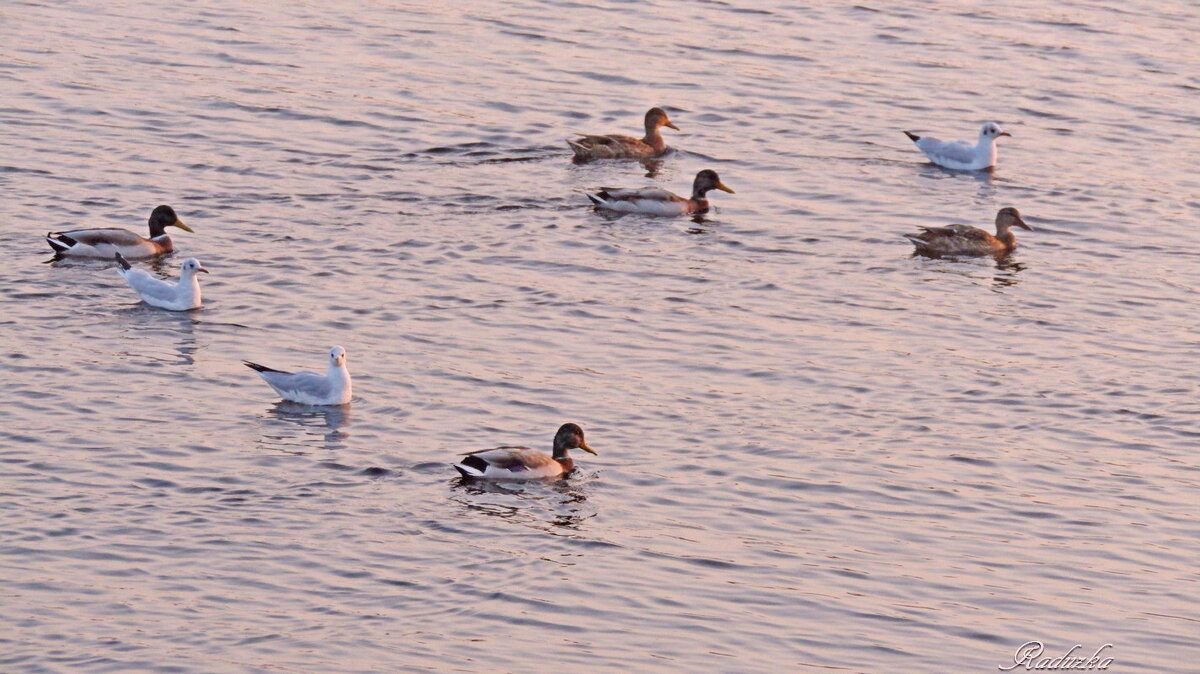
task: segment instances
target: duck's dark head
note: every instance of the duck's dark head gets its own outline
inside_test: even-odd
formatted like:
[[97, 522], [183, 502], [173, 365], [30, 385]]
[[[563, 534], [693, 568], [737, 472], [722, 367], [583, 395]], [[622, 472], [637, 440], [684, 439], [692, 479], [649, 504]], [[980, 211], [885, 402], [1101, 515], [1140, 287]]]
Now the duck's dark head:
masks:
[[565, 457], [569, 449], [580, 449], [596, 456], [597, 452], [588, 446], [585, 440], [583, 430], [575, 423], [565, 423], [558, 430], [555, 437], [553, 447], [553, 457], [557, 459]]
[[1034, 231], [1033, 228], [1024, 222], [1018, 210], [1012, 207], [1006, 207], [999, 210], [996, 217], [996, 226], [998, 232], [1003, 232], [1009, 230], [1012, 226], [1017, 226], [1030, 231]]
[[706, 169], [699, 172], [696, 176], [693, 187], [693, 197], [699, 199], [703, 199], [708, 192], [714, 189], [720, 190], [732, 194], [736, 193], [732, 189], [723, 184], [715, 171]]
[[165, 228], [169, 226], [174, 226], [189, 232], [193, 232], [193, 230], [185, 224], [178, 217], [173, 208], [167, 205], [160, 205], [153, 210], [149, 220], [149, 225], [152, 237], [160, 236], [165, 232]]
[[651, 132], [663, 126], [676, 130], [680, 130], [670, 120], [667, 114], [662, 108], [654, 107], [647, 112], [645, 118], [645, 125], [647, 132]]

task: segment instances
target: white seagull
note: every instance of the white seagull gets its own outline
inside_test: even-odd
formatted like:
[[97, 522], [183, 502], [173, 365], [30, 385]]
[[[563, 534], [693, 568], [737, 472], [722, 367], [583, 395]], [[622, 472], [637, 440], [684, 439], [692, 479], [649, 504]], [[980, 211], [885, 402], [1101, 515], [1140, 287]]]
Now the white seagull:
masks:
[[945, 142], [928, 136], [922, 137], [906, 131], [904, 132], [932, 162], [946, 168], [960, 170], [980, 170], [995, 166], [997, 159], [996, 139], [1001, 136], [1012, 136], [994, 123], [988, 122], [981, 126], [976, 144], [971, 146], [967, 141]]
[[258, 372], [263, 379], [285, 400], [310, 405], [342, 405], [350, 402], [352, 395], [352, 386], [351, 377], [346, 366], [346, 350], [340, 346], [335, 346], [330, 349], [328, 369], [324, 375], [311, 372], [292, 373], [278, 370], [248, 361], [242, 361], [246, 366]]
[[119, 265], [118, 272], [140, 296], [144, 302], [153, 306], [174, 311], [185, 311], [201, 307], [202, 302], [200, 286], [196, 275], [200, 272], [209, 273], [196, 258], [188, 258], [182, 263], [180, 276], [177, 283], [172, 283], [155, 278], [145, 271], [133, 268], [120, 252], [116, 252], [114, 257]]
[[563, 477], [574, 469], [574, 462], [568, 455], [568, 450], [578, 448], [594, 455], [598, 453], [586, 444], [583, 430], [576, 423], [566, 423], [559, 428], [555, 437], [551, 454], [525, 447], [504, 447], [466, 452], [465, 459], [452, 465], [465, 478], [515, 480], [525, 480]]

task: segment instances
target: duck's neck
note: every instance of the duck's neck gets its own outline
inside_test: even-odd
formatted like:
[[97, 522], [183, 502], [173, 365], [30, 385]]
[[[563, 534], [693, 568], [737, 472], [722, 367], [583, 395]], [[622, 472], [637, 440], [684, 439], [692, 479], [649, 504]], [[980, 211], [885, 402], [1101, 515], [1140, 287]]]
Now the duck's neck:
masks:
[[665, 141], [662, 136], [659, 127], [652, 124], [646, 124], [646, 131], [643, 142], [659, 151], [664, 150], [666, 146]]
[[1003, 227], [998, 227], [995, 237], [1004, 245], [1006, 249], [1010, 251], [1014, 249], [1017, 245], [1016, 237], [1011, 228]]
[[574, 467], [573, 459], [568, 456], [563, 452], [561, 456], [555, 456], [554, 460], [560, 464], [564, 473], [572, 471]]

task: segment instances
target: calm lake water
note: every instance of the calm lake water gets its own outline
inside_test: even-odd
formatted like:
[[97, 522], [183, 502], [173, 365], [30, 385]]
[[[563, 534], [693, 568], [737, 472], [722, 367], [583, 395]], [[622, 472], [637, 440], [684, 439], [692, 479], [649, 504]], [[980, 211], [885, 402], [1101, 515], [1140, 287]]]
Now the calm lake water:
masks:
[[[485, 671], [996, 672], [1026, 640], [1044, 641], [1047, 656], [1111, 645], [1112, 672], [1200, 671], [1200, 498], [1197, 310], [1200, 281], [1200, 82], [1195, 3], [1158, 1], [830, 4], [777, 1], [665, 2], [37, 2], [0, 5], [0, 608], [0, 670], [7, 672]], [[152, 266], [173, 277], [187, 254], [210, 268], [203, 310], [179, 315], [140, 305], [108, 263], [50, 264], [43, 232], [85, 226], [143, 227], [154, 205], [170, 203], [197, 233], [174, 235], [181, 253]], [[579, 473], [563, 483], [480, 487], [461, 484], [448, 464], [458, 452], [509, 443], [546, 447], [564, 421], [579, 422], [599, 457], [578, 453]], [[1035, 229], [1008, 262], [914, 259], [902, 233], [958, 221], [988, 227], [1001, 206], [1016, 206]], [[702, 221], [594, 214], [583, 193], [594, 187], [656, 185], [685, 193], [698, 169], [715, 168], [732, 189]], [[288, 369], [320, 369], [332, 344], [347, 347], [356, 396], [347, 410], [283, 406], [240, 358]], [[665, 131], [677, 153], [656, 165], [614, 162], [574, 165], [563, 139], [574, 132], [636, 132], [648, 107], [664, 105], [681, 132]], [[1008, 129], [993, 176], [947, 172], [927, 164], [901, 131], [968, 139], [989, 119]]]

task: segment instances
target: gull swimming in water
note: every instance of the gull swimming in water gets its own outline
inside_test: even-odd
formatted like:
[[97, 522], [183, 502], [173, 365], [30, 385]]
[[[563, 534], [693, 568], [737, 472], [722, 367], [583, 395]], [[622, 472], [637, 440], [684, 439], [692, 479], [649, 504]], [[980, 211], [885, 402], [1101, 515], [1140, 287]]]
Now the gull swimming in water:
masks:
[[659, 129], [664, 126], [679, 131], [662, 108], [654, 107], [647, 112], [644, 119], [645, 135], [642, 139], [621, 135], [583, 135], [576, 139], [570, 139], [566, 141], [574, 152], [576, 160], [584, 160], [614, 158], [630, 158], [641, 159], [660, 156], [665, 153], [668, 149]]
[[117, 271], [140, 296], [143, 301], [153, 306], [174, 311], [184, 311], [199, 308], [202, 303], [201, 292], [197, 274], [201, 272], [209, 273], [196, 258], [187, 258], [182, 264], [178, 282], [172, 283], [155, 278], [145, 271], [133, 268], [120, 252], [115, 252], [115, 259], [120, 266]]
[[242, 361], [246, 366], [258, 372], [263, 379], [285, 400], [310, 405], [342, 405], [350, 402], [352, 395], [352, 384], [350, 374], [346, 366], [346, 350], [340, 346], [335, 346], [330, 349], [328, 368], [324, 375], [312, 372], [304, 372], [292, 373], [278, 370], [248, 361]]
[[655, 215], [665, 215], [702, 214], [710, 210], [706, 194], [714, 188], [734, 195], [735, 191], [723, 184], [715, 171], [708, 169], [699, 172], [695, 177], [691, 198], [685, 198], [660, 188], [621, 189], [615, 188], [603, 188], [595, 194], [587, 195], [596, 208], [627, 213], [643, 213]]
[[174, 226], [189, 232], [194, 231], [184, 223], [170, 206], [160, 205], [154, 209], [149, 219], [149, 239], [124, 229], [108, 228], [81, 229], [59, 232], [51, 232], [46, 235], [46, 240], [57, 256], [109, 258], [117, 251], [127, 258], [149, 257], [172, 252], [174, 248], [172, 240], [165, 232], [165, 227]]
[[574, 462], [568, 455], [568, 450], [576, 448], [594, 454], [598, 453], [586, 444], [582, 428], [575, 423], [566, 423], [559, 428], [555, 436], [551, 454], [525, 447], [502, 447], [465, 453], [466, 458], [452, 465], [465, 478], [517, 480], [526, 480], [562, 477], [574, 469]]
[[928, 136], [922, 137], [906, 131], [904, 132], [933, 163], [946, 168], [960, 170], [980, 170], [995, 166], [997, 159], [996, 139], [1000, 137], [1012, 135], [991, 121], [981, 126], [976, 144], [972, 146], [967, 141], [945, 142]]
[[1012, 207], [999, 209], [995, 219], [996, 231], [995, 235], [975, 227], [959, 224], [940, 227], [923, 227], [921, 234], [904, 234], [916, 247], [915, 253], [933, 257], [954, 256], [981, 256], [986, 255], [1001, 256], [1012, 252], [1017, 245], [1016, 238], [1011, 229], [1014, 225], [1033, 232], [1032, 227], [1025, 223], [1017, 209]]

